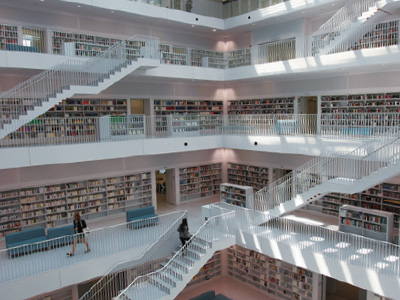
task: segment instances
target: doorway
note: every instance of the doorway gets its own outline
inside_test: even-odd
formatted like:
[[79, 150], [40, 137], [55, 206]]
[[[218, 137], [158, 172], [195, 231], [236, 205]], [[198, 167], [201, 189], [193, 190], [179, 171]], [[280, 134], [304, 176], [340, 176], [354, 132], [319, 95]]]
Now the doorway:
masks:
[[339, 281], [335, 279], [328, 277], [324, 276], [325, 283], [322, 285], [325, 286], [325, 291], [323, 299], [328, 300], [366, 300], [367, 296], [367, 292], [364, 290], [345, 282]]
[[317, 133], [318, 109], [318, 97], [316, 96], [309, 96], [305, 97], [299, 97], [298, 100], [298, 114], [309, 115], [304, 119], [308, 121], [304, 124], [305, 131], [303, 132], [306, 134], [313, 134], [313, 135]]
[[156, 186], [156, 190], [157, 208], [166, 209], [171, 205], [175, 205], [175, 198], [176, 193], [175, 188], [175, 169], [160, 169], [155, 171]]

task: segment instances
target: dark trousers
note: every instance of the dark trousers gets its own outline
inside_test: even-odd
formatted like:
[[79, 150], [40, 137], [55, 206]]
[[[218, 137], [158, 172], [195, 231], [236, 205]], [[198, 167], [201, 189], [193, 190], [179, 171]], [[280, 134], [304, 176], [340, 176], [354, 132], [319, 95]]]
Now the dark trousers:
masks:
[[185, 246], [186, 242], [191, 238], [180, 238], [180, 240], [182, 244], [182, 246]]

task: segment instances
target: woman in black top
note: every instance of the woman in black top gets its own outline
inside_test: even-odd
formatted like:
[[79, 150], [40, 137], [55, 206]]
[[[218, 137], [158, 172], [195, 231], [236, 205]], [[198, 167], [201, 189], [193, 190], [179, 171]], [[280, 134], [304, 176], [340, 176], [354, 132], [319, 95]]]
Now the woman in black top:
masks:
[[85, 253], [89, 253], [91, 251], [89, 247], [88, 243], [85, 238], [84, 230], [82, 229], [87, 228], [86, 222], [80, 217], [79, 213], [75, 213], [74, 218], [73, 225], [73, 229], [75, 233], [75, 235], [73, 241], [72, 251], [66, 255], [70, 256], [73, 256], [76, 248], [76, 246], [78, 239], [83, 242], [86, 246], [87, 248], [85, 252]]
[[185, 246], [186, 242], [190, 239], [192, 235], [190, 234], [188, 225], [187, 220], [186, 218], [183, 218], [181, 223], [178, 228], [179, 235], [180, 241], [181, 239], [182, 246]]

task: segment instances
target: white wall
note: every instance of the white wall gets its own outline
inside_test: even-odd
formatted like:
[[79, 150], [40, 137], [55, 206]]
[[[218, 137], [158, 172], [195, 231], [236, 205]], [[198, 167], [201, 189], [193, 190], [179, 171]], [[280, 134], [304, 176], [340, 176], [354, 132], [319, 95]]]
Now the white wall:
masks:
[[196, 151], [176, 153], [160, 155], [152, 155], [131, 157], [114, 159], [105, 159], [101, 161], [89, 161], [77, 163], [59, 164], [44, 165], [32, 167], [25, 167], [0, 170], [0, 190], [17, 187], [35, 185], [56, 183], [68, 181], [92, 178], [99, 178], [117, 175], [125, 173], [164, 169], [209, 163], [222, 162], [224, 153], [222, 149], [211, 150]]
[[283, 39], [292, 38], [305, 35], [304, 34], [305, 20], [301, 18], [277, 24], [269, 25], [268, 26], [252, 30], [252, 36], [251, 41], [254, 46], [264, 43], [268, 42], [281, 40]]

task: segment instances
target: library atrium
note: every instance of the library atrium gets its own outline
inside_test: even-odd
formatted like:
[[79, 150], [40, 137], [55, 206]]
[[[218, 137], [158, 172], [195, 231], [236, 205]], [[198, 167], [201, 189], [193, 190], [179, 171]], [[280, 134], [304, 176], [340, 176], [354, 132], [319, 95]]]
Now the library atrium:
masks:
[[308, 300], [400, 300], [400, 169], [396, 163], [400, 157], [400, 43], [399, 38], [400, 0], [0, 0], [0, 300], [151, 300], [155, 299]]

